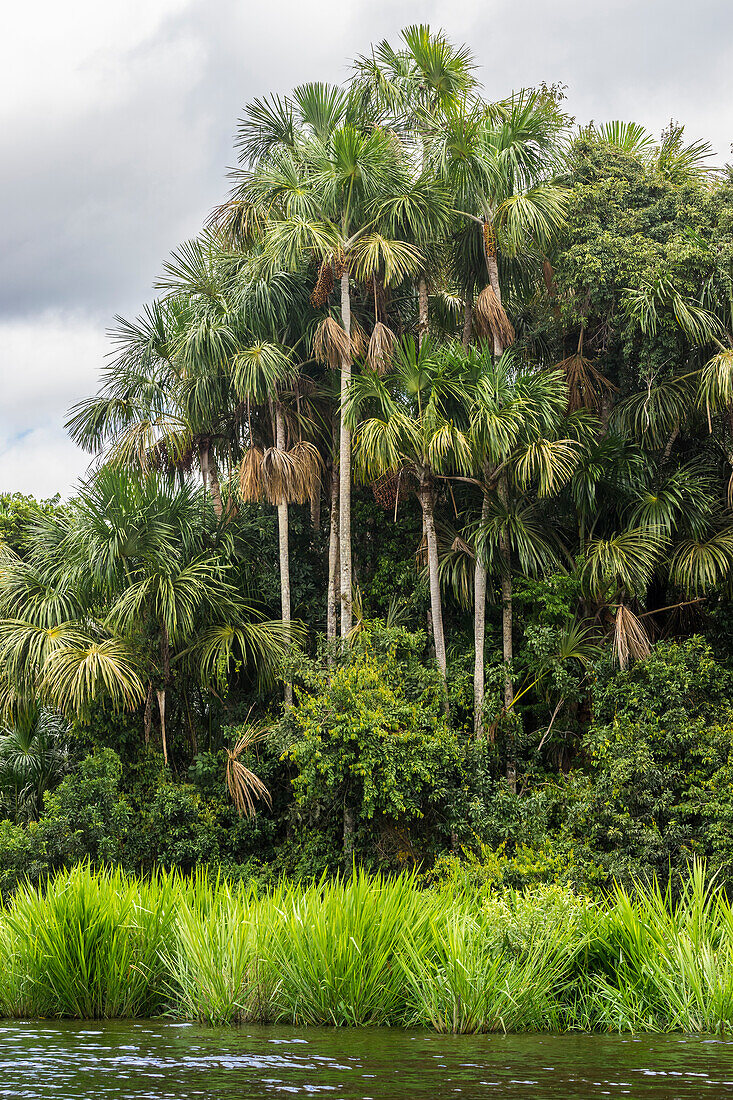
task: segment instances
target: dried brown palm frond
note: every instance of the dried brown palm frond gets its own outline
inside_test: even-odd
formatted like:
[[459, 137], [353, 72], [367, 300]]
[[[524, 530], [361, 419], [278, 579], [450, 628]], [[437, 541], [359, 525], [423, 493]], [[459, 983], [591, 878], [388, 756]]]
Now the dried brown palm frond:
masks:
[[264, 494], [264, 489], [262, 465], [264, 452], [260, 448], [253, 446], [248, 449], [243, 458], [239, 470], [240, 492], [243, 500], [247, 502], [253, 502], [261, 500]]
[[339, 370], [342, 363], [349, 360], [350, 354], [350, 341], [344, 329], [334, 318], [329, 315], [319, 324], [314, 337], [314, 355], [320, 361], [326, 363], [332, 370]]
[[303, 440], [295, 443], [291, 449], [290, 453], [299, 470], [300, 481], [299, 492], [297, 503], [309, 503], [316, 492], [320, 491], [323, 466], [323, 459], [317, 448], [310, 441]]
[[645, 628], [639, 617], [624, 605], [620, 604], [616, 612], [613, 629], [612, 650], [614, 659], [622, 670], [626, 670], [631, 662], [643, 660], [651, 654], [651, 648], [649, 638]]
[[296, 443], [289, 451], [270, 447], [262, 455], [262, 484], [263, 496], [271, 503], [309, 503], [314, 486], [320, 482], [321, 458], [316, 448], [306, 440]]
[[233, 748], [227, 750], [226, 783], [228, 791], [238, 813], [253, 817], [255, 813], [255, 799], [260, 799], [271, 807], [272, 802], [270, 793], [262, 780], [243, 764], [240, 757], [251, 748], [262, 741], [266, 735], [266, 728], [247, 722], [240, 729], [240, 735]]
[[310, 297], [310, 301], [315, 308], [321, 308], [325, 305], [334, 289], [334, 279], [332, 263], [329, 257], [321, 263], [316, 283]]
[[491, 286], [487, 285], [478, 296], [474, 308], [474, 323], [480, 335], [485, 337], [490, 335], [501, 343], [503, 349], [512, 346], [515, 341], [515, 331], [504, 309]]
[[359, 357], [365, 355], [367, 351], [369, 341], [366, 332], [356, 319], [352, 316], [351, 321], [351, 347], [352, 355]]
[[369, 367], [382, 377], [392, 368], [394, 348], [396, 341], [396, 336], [383, 322], [376, 322], [368, 344], [366, 360]]
[[603, 394], [618, 392], [618, 388], [596, 369], [592, 361], [587, 358], [579, 350], [558, 363], [555, 369], [561, 369], [565, 373], [569, 394], [569, 411], [576, 411], [582, 408], [597, 410], [600, 406]]

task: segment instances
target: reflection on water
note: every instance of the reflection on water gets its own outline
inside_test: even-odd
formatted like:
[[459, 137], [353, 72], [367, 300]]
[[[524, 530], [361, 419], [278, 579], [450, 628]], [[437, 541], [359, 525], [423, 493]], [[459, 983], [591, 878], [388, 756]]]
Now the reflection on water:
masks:
[[0, 1099], [124, 1100], [221, 1100], [302, 1096], [350, 1100], [437, 1100], [448, 1097], [559, 1100], [606, 1096], [630, 1097], [635, 1100], [733, 1096], [733, 1040], [686, 1036], [616, 1037], [589, 1035], [547, 1035], [448, 1037], [394, 1030], [345, 1030], [261, 1028], [213, 1029], [154, 1021], [100, 1023], [0, 1021]]

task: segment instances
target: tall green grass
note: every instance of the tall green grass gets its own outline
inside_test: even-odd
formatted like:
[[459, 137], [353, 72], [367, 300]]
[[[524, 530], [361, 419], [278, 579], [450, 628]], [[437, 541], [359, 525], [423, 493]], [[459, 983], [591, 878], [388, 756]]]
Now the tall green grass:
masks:
[[94, 872], [82, 866], [55, 876], [42, 892], [28, 886], [18, 891], [0, 923], [0, 936], [7, 939], [11, 955], [14, 986], [20, 995], [17, 1003], [3, 1003], [4, 1011], [11, 1015], [50, 1015], [86, 1018], [104, 1018], [153, 1015], [164, 1008], [165, 976], [163, 950], [170, 935], [175, 909], [175, 885], [173, 879], [159, 878], [146, 883], [126, 877], [122, 872], [109, 870]]
[[403, 1022], [405, 1011], [404, 968], [400, 965], [408, 933], [424, 940], [435, 901], [417, 889], [411, 877], [384, 879], [357, 871], [346, 884], [340, 881], [324, 881], [303, 889], [291, 889], [280, 896], [271, 907], [263, 953], [277, 979], [273, 987], [273, 1015], [276, 1020], [305, 1024], [374, 1025]]
[[259, 899], [255, 891], [243, 889], [235, 890], [219, 880], [212, 884], [206, 876], [198, 874], [187, 890], [183, 890], [177, 908], [173, 940], [164, 955], [169, 977], [170, 1010], [176, 1015], [210, 1024], [226, 1024], [268, 1020], [271, 1015], [271, 969], [264, 961], [265, 932], [275, 898]]
[[597, 971], [590, 975], [589, 990], [590, 1015], [599, 1025], [619, 1030], [714, 1032], [729, 1031], [733, 1026], [733, 913], [726, 897], [705, 876], [702, 866], [694, 866], [676, 904], [672, 903], [669, 890], [663, 891], [657, 883], [646, 887], [639, 886], [633, 894], [617, 887], [612, 904], [600, 925], [594, 946], [598, 954]]
[[114, 870], [93, 871], [83, 866], [56, 875], [41, 888], [23, 887], [0, 913], [0, 1015], [94, 1018], [164, 1014], [219, 1025], [249, 1021], [317, 1025], [405, 1025], [457, 1032], [585, 1029], [725, 1032], [733, 1029], [733, 912], [728, 900], [698, 865], [692, 868], [677, 900], [657, 885], [617, 890], [604, 906], [557, 887], [477, 898], [465, 892], [421, 890], [412, 877], [381, 878], [356, 871], [349, 880], [326, 880], [303, 886], [285, 884], [265, 892], [198, 874], [191, 879], [165, 874], [141, 881]]

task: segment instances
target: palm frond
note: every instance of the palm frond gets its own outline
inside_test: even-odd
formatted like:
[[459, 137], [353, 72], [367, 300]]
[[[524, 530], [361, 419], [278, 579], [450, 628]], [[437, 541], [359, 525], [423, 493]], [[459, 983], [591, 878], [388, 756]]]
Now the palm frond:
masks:
[[237, 729], [239, 736], [233, 747], [227, 750], [226, 779], [227, 789], [239, 816], [255, 817], [255, 799], [259, 799], [271, 807], [272, 801], [270, 793], [262, 780], [243, 763], [241, 757], [266, 738], [267, 731], [264, 725], [246, 722]]

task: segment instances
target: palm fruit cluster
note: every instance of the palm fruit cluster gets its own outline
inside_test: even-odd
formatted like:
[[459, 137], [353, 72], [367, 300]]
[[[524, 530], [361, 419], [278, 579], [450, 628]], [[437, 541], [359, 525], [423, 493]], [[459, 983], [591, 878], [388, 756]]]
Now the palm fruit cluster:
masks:
[[496, 235], [493, 226], [488, 222], [483, 222], [483, 232], [484, 246], [487, 259], [495, 257], [497, 252], [497, 248]]
[[377, 504], [386, 511], [392, 511], [398, 500], [403, 501], [407, 494], [407, 479], [403, 472], [398, 470], [390, 470], [384, 474], [371, 485], [374, 497]]
[[316, 284], [311, 294], [310, 298], [312, 305], [316, 308], [321, 308], [326, 304], [334, 286], [334, 279], [332, 266], [330, 260], [324, 260], [320, 267]]

